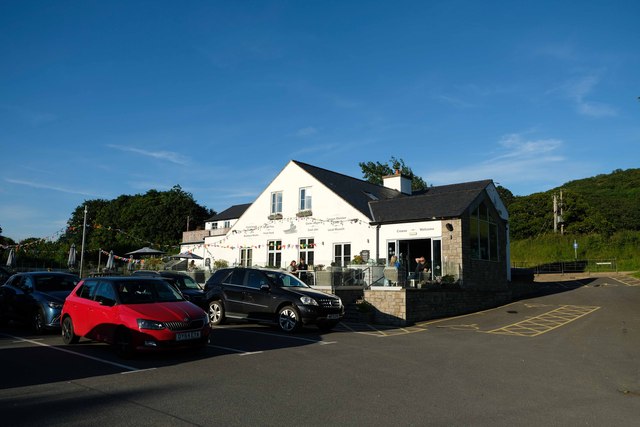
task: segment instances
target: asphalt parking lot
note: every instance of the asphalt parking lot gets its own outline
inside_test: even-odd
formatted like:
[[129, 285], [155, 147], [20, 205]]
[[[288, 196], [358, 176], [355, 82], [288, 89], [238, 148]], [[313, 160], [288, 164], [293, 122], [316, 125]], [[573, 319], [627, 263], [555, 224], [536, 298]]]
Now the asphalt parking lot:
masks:
[[271, 326], [237, 323], [215, 328], [206, 351], [142, 355], [129, 360], [118, 359], [106, 345], [85, 340], [74, 346], [65, 346], [57, 334], [31, 336], [26, 328], [14, 324], [0, 329], [0, 414], [4, 425], [172, 425], [409, 425], [637, 425], [640, 400], [640, 285], [632, 280], [599, 278], [559, 281], [541, 284], [546, 294], [478, 313], [429, 321], [402, 328], [343, 323], [329, 334], [310, 327], [295, 335], [284, 335]]

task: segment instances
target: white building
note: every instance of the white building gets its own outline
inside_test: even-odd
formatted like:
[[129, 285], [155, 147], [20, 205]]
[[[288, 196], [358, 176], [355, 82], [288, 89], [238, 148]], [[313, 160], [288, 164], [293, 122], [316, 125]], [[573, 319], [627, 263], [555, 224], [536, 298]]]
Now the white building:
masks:
[[201, 240], [183, 237], [181, 252], [189, 250], [203, 257], [200, 268], [213, 267], [215, 260], [225, 260], [231, 265], [254, 265], [286, 268], [291, 261], [303, 259], [312, 266], [347, 266], [359, 255], [370, 263], [387, 263], [392, 255], [400, 256], [408, 272], [414, 269], [416, 256], [426, 256], [433, 277], [448, 275], [464, 280], [465, 285], [479, 289], [502, 289], [510, 279], [509, 267], [508, 214], [492, 181], [488, 180], [434, 187], [411, 194], [411, 179], [398, 173], [384, 178], [382, 186], [297, 161], [291, 160], [252, 204], [234, 206], [207, 221]]

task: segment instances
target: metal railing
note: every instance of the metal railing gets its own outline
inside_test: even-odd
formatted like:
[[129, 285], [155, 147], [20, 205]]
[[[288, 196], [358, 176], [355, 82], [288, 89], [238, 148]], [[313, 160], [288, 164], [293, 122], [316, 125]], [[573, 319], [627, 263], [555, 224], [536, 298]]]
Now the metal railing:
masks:
[[594, 260], [582, 260], [560, 261], [550, 263], [538, 264], [523, 262], [512, 262], [512, 268], [515, 268], [531, 270], [535, 274], [554, 274], [577, 273], [608, 272], [618, 272], [616, 259], [596, 259]]

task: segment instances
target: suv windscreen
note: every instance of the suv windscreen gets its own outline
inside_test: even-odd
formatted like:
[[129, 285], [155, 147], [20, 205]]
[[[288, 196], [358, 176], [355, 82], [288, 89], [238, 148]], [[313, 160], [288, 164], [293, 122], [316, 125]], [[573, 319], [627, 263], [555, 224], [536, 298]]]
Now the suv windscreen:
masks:
[[273, 283], [280, 287], [301, 287], [308, 288], [309, 286], [295, 277], [288, 274], [283, 273], [276, 271], [265, 271], [265, 274], [271, 279]]

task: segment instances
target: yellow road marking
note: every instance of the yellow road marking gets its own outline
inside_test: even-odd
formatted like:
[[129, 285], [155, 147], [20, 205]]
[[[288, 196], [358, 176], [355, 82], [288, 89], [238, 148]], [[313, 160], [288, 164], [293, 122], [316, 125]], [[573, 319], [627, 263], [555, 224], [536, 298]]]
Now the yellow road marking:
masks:
[[591, 313], [599, 309], [601, 307], [589, 306], [577, 306], [565, 305], [546, 313], [506, 326], [484, 332], [486, 333], [532, 337], [540, 335], [565, 325]]

